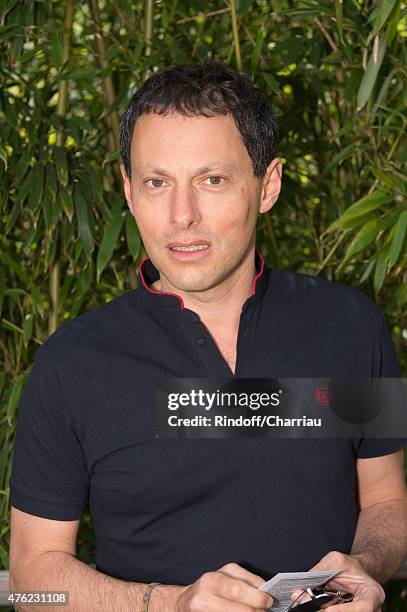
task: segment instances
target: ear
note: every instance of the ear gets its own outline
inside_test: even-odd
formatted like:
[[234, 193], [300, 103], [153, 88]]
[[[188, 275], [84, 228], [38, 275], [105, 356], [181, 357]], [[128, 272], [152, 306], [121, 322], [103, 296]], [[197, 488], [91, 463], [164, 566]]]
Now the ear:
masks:
[[128, 177], [123, 164], [120, 164], [120, 169], [123, 179], [123, 184], [125, 195], [126, 200], [131, 213], [133, 214], [133, 210], [131, 196], [131, 186], [129, 177]]
[[276, 202], [280, 194], [282, 178], [282, 163], [280, 159], [276, 157], [270, 163], [267, 169], [264, 177], [262, 181], [261, 198], [259, 210], [259, 214], [264, 213], [271, 209]]

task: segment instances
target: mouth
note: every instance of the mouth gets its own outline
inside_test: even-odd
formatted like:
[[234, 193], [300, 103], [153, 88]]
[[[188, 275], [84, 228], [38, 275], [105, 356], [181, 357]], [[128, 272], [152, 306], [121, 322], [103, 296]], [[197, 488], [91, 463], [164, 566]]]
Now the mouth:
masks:
[[199, 241], [191, 243], [175, 243], [168, 245], [171, 256], [179, 260], [191, 259], [191, 258], [195, 259], [200, 258], [208, 254], [211, 248], [211, 246], [208, 242], [204, 241]]
[[209, 244], [199, 243], [195, 243], [197, 244], [187, 245], [175, 245], [170, 247], [171, 250], [183, 252], [205, 250], [209, 248]]

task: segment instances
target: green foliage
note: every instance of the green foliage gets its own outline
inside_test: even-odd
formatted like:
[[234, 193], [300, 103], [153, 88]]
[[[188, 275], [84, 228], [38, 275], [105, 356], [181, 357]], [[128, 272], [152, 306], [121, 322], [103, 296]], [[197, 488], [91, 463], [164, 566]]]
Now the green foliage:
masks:
[[[7, 566], [9, 479], [13, 439], [22, 389], [37, 348], [60, 323], [137, 286], [137, 265], [144, 253], [138, 230], [125, 202], [118, 165], [117, 117], [131, 92], [158, 67], [213, 58], [248, 72], [273, 98], [282, 133], [279, 155], [283, 162], [283, 189], [271, 213], [259, 216], [258, 241], [268, 264], [326, 277], [359, 287], [381, 305], [389, 324], [404, 372], [407, 364], [402, 350], [406, 340], [406, 230], [407, 226], [405, 110], [406, 98], [406, 27], [405, 3], [398, 0], [298, 0], [240, 0], [237, 4], [237, 31], [233, 32], [230, 1], [155, 1], [151, 39], [144, 35], [146, 24], [143, 2], [99, 0], [102, 48], [96, 38], [98, 17], [91, 2], [20, 2], [4, 0], [0, 3], [1, 86], [0, 91], [0, 195], [1, 217], [0, 284], [2, 370], [0, 380], [0, 518], [0, 565]], [[84, 560], [92, 559], [92, 541], [88, 514], [81, 525], [79, 545]]]

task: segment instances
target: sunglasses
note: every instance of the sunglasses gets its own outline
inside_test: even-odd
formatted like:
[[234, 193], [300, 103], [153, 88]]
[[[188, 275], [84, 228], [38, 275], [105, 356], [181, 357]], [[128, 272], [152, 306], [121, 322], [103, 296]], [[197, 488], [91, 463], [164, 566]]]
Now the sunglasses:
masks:
[[[319, 610], [323, 610], [329, 606], [341, 603], [346, 603], [353, 600], [353, 593], [342, 593], [339, 591], [331, 591], [327, 590], [322, 587], [315, 587], [314, 589], [308, 588], [303, 590], [284, 612], [288, 612], [292, 610], [300, 612], [318, 612]], [[311, 598], [311, 600], [301, 603], [296, 603], [304, 594], [308, 594]]]

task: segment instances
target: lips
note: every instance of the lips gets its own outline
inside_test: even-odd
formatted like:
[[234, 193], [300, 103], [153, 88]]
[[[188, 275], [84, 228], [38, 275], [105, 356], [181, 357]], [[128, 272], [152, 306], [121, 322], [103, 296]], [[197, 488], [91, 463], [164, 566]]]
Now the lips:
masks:
[[197, 240], [185, 241], [186, 242], [179, 241], [177, 242], [175, 241], [168, 243], [167, 248], [171, 248], [175, 246], [180, 247], [187, 247], [191, 246], [200, 245], [210, 246], [210, 244], [207, 240], [195, 239]]
[[172, 242], [167, 245], [169, 249], [169, 256], [176, 261], [181, 262], [194, 262], [206, 258], [211, 252], [211, 244], [205, 240], [195, 239], [197, 240]]

